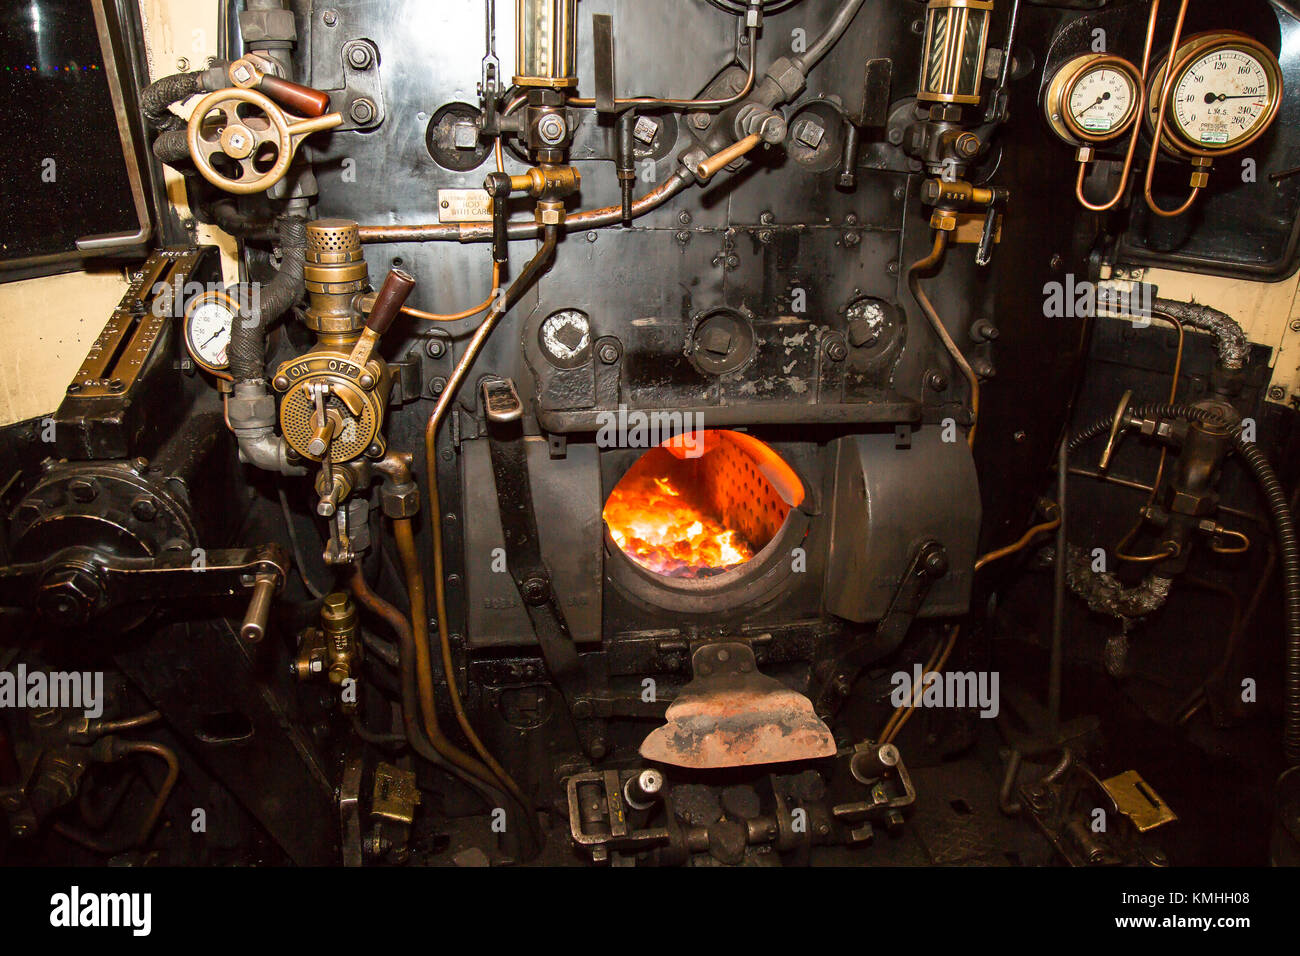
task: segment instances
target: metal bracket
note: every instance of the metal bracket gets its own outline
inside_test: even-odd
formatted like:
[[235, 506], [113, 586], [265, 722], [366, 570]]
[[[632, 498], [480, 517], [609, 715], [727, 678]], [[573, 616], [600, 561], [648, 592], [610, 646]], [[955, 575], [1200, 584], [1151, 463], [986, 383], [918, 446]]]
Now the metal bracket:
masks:
[[373, 40], [366, 38], [354, 38], [343, 43], [339, 52], [342, 61], [343, 85], [341, 89], [326, 90], [330, 97], [329, 112], [339, 112], [343, 117], [343, 123], [336, 128], [340, 130], [370, 130], [380, 125], [385, 117], [383, 90], [379, 69], [380, 56], [378, 47]]
[[533, 626], [544, 661], [562, 695], [584, 751], [598, 759], [605, 755], [608, 745], [603, 720], [596, 716], [592, 698], [595, 687], [604, 683], [594, 677], [592, 665], [581, 660], [554, 591], [551, 574], [542, 557], [527, 462], [522, 425], [522, 407], [512, 381], [490, 378], [481, 385], [482, 401], [487, 414], [490, 457], [499, 506], [507, 564]]
[[613, 34], [613, 17], [607, 14], [592, 14], [593, 40], [593, 53], [595, 69], [595, 108], [598, 113], [606, 114], [617, 112], [615, 101], [615, 54]]

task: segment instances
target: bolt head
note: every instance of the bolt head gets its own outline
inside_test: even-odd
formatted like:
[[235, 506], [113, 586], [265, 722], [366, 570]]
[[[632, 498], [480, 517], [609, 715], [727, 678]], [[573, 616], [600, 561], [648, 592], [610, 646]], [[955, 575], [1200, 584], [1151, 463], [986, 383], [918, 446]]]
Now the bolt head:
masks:
[[426, 347], [427, 354], [432, 358], [440, 358], [446, 353], [446, 343], [440, 338], [435, 337], [430, 339]]
[[357, 43], [350, 47], [348, 51], [348, 61], [352, 67], [359, 70], [363, 70], [369, 67], [372, 61], [372, 55], [370, 50], [365, 44]]
[[550, 594], [550, 588], [546, 581], [540, 578], [532, 578], [525, 581], [521, 588], [521, 592], [526, 602], [535, 606], [546, 602]]
[[86, 503], [94, 500], [97, 496], [98, 490], [96, 484], [92, 479], [79, 478], [71, 481], [68, 486], [69, 492], [75, 501]]
[[928, 576], [936, 578], [941, 577], [949, 570], [949, 562], [946, 552], [941, 548], [935, 548], [926, 555], [923, 564], [925, 572]]
[[567, 133], [567, 127], [562, 117], [557, 114], [552, 113], [541, 118], [537, 126], [537, 133], [544, 143], [551, 145], [555, 145], [563, 141]]
[[358, 124], [366, 124], [372, 121], [375, 115], [375, 108], [373, 103], [369, 100], [365, 98], [359, 98], [353, 101], [349, 108], [349, 115], [353, 121]]
[[67, 627], [85, 624], [102, 602], [105, 595], [99, 580], [89, 571], [81, 568], [63, 568], [54, 570], [42, 583], [36, 602], [37, 609], [44, 616], [58, 625]]
[[131, 507], [132, 513], [136, 518], [142, 521], [151, 521], [157, 516], [157, 507], [156, 503], [152, 498], [145, 496], [141, 496], [134, 500]]

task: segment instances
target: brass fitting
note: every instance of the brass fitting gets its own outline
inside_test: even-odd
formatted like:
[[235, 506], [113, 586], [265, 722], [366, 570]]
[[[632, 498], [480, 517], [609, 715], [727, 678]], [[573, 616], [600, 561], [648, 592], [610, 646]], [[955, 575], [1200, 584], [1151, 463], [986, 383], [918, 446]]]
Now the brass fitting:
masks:
[[361, 246], [358, 223], [344, 219], [326, 219], [308, 222], [304, 272], [305, 288], [311, 298], [306, 313], [306, 326], [317, 333], [356, 333], [362, 328], [363, 318], [358, 307], [358, 298], [368, 285], [368, 272]]
[[946, 232], [953, 232], [958, 228], [959, 220], [957, 213], [951, 209], [936, 208], [932, 214], [930, 223], [931, 229], [940, 230]]
[[561, 200], [577, 191], [580, 187], [581, 179], [579, 172], [572, 166], [543, 163], [529, 168], [525, 173], [509, 176], [511, 192], [525, 193], [541, 201], [550, 201]]
[[948, 181], [941, 179], [933, 178], [925, 181], [921, 191], [921, 201], [927, 205], [946, 206], [959, 208], [971, 206], [988, 206], [993, 204], [998, 196], [994, 189], [986, 187], [977, 187], [963, 180]]
[[350, 597], [346, 592], [335, 592], [326, 595], [323, 600], [320, 615], [328, 661], [328, 676], [331, 683], [340, 685], [351, 676], [357, 653], [356, 631], [358, 616]]
[[1192, 162], [1192, 172], [1190, 178], [1190, 187], [1198, 189], [1202, 189], [1208, 187], [1211, 169], [1213, 164], [1213, 159], [1208, 157], [1193, 157]]

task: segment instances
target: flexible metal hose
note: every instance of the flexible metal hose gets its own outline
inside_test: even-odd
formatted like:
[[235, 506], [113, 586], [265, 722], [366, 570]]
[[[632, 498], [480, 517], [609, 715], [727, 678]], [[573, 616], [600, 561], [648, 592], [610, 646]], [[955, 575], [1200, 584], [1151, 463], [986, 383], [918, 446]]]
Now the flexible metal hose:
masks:
[[305, 258], [307, 236], [305, 219], [297, 216], [281, 217], [278, 225], [281, 265], [274, 278], [260, 287], [255, 306], [248, 315], [240, 314], [233, 323], [228, 351], [231, 375], [236, 383], [261, 381], [265, 374], [266, 333], [270, 324], [286, 312], [303, 295]]
[[1155, 311], [1166, 313], [1183, 325], [1203, 331], [1215, 337], [1220, 360], [1225, 368], [1236, 370], [1243, 368], [1249, 351], [1249, 342], [1241, 326], [1227, 314], [1205, 305], [1158, 298], [1153, 303]]
[[805, 75], [827, 54], [847, 29], [853, 19], [864, 4], [864, 0], [845, 0], [836, 11], [827, 27], [823, 32], [804, 53], [793, 60], [794, 65]]
[[140, 97], [141, 110], [149, 126], [155, 129], [170, 130], [177, 129], [182, 125], [182, 121], [170, 111], [169, 107], [174, 103], [185, 99], [202, 91], [203, 72], [175, 74], [161, 78], [145, 88]]

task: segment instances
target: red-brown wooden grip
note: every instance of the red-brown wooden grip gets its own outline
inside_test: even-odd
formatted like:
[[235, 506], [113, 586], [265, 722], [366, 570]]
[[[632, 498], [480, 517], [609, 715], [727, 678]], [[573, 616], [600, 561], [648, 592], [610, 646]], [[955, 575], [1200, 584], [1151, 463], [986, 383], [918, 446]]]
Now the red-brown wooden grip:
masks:
[[415, 278], [400, 269], [393, 268], [389, 271], [375, 299], [365, 326], [377, 335], [383, 335], [395, 319], [415, 285]]
[[330, 103], [329, 95], [321, 91], [270, 75], [264, 75], [257, 88], [291, 112], [306, 118], [314, 118], [322, 116], [328, 111]]

